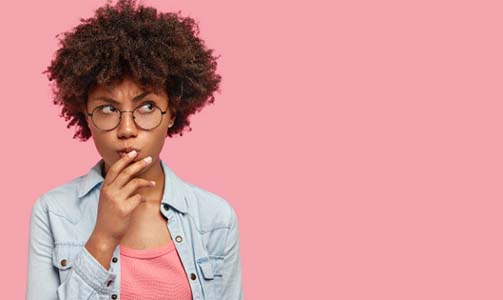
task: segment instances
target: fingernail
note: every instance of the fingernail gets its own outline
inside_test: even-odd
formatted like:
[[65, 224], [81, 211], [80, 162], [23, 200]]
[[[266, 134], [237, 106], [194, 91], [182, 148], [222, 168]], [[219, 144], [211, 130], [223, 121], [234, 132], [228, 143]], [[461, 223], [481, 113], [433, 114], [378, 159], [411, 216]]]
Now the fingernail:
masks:
[[133, 150], [127, 154], [130, 158], [134, 157], [137, 153], [135, 150]]
[[146, 157], [145, 160], [144, 158], [145, 162], [150, 163], [152, 160], [151, 156]]
[[153, 186], [157, 185], [156, 184], [156, 182], [154, 181], [150, 181]]

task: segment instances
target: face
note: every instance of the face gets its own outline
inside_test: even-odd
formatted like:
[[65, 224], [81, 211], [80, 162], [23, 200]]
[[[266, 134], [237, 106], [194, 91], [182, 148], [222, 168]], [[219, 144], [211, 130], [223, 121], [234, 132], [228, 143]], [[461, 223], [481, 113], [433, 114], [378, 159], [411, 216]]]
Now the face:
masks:
[[89, 92], [86, 110], [91, 113], [97, 106], [108, 105], [105, 110], [133, 111], [136, 107], [144, 106], [144, 109], [150, 109], [152, 106], [148, 104], [154, 102], [162, 111], [167, 111], [162, 116], [161, 122], [159, 126], [150, 130], [145, 130], [137, 126], [133, 118], [133, 114], [128, 112], [123, 112], [121, 121], [117, 127], [111, 130], [105, 131], [96, 127], [89, 116], [85, 113], [92, 135], [97, 150], [105, 162], [105, 173], [109, 170], [110, 166], [120, 159], [123, 154], [117, 152], [122, 149], [130, 147], [137, 149], [138, 154], [134, 160], [137, 161], [151, 155], [153, 160], [149, 167], [145, 168], [142, 173], [149, 172], [149, 168], [160, 167], [159, 155], [163, 147], [167, 131], [173, 118], [168, 108], [168, 98], [165, 92], [159, 93], [155, 93], [148, 90], [144, 90], [130, 79], [126, 78], [122, 82], [112, 87], [103, 86], [99, 85]]

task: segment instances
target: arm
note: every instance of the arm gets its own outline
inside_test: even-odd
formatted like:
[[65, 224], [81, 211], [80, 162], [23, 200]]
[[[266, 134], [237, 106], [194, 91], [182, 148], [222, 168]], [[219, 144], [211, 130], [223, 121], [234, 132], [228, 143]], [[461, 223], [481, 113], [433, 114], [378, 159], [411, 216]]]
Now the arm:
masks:
[[35, 203], [32, 209], [30, 220], [29, 247], [28, 252], [28, 271], [26, 293], [26, 300], [65, 300], [98, 299], [99, 294], [112, 294], [112, 284], [108, 288], [106, 284], [109, 280], [115, 280], [116, 275], [104, 269], [102, 265], [89, 253], [85, 247], [76, 255], [71, 267], [68, 271], [68, 276], [64, 282], [60, 282], [58, 269], [53, 264], [53, 250], [55, 246], [54, 241], [49, 223], [49, 218], [46, 203], [42, 195]]
[[230, 208], [231, 212], [230, 228], [226, 242], [224, 257], [224, 261], [222, 267], [223, 280], [222, 285], [222, 294], [220, 299], [225, 300], [243, 300], [242, 277], [240, 251], [240, 245], [237, 216], [234, 210], [231, 206]]
[[28, 263], [28, 274], [26, 292], [26, 300], [39, 299], [44, 300], [57, 299], [56, 290], [59, 284], [58, 270], [52, 266], [52, 250], [54, 247], [54, 242], [52, 238], [52, 234], [49, 227], [47, 213], [42, 205], [41, 199], [37, 199], [31, 211], [29, 236]]
[[[145, 199], [139, 194], [132, 195], [138, 188], [147, 187], [152, 187], [156, 184], [146, 179], [132, 177], [151, 163], [153, 159], [133, 161], [137, 154], [133, 151], [114, 163], [108, 172], [100, 192], [96, 225], [100, 228], [92, 233], [84, 247], [73, 250], [71, 261], [65, 266], [59, 266], [60, 257], [51, 261], [53, 255], [60, 255], [55, 250], [62, 246], [55, 244], [49, 223], [49, 212], [46, 199], [42, 195], [33, 206], [30, 227], [30, 237], [27, 299], [46, 300], [51, 299], [70, 300], [91, 300], [111, 297], [118, 293], [118, 284], [111, 284], [117, 280], [117, 274], [109, 271], [111, 257], [118, 243], [127, 230], [131, 213]], [[59, 271], [64, 272], [63, 283], [59, 279]]]

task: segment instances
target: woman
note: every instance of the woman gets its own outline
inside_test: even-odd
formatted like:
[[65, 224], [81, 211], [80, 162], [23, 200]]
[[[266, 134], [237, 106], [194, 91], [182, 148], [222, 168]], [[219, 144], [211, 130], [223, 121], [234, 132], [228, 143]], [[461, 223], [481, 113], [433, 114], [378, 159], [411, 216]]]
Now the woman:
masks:
[[121, 1], [114, 6], [108, 4], [97, 10], [94, 17], [85, 20], [72, 31], [65, 34], [55, 58], [46, 71], [50, 81], [55, 80], [55, 104], [62, 105], [62, 114], [71, 126], [77, 126], [75, 137], [85, 141], [91, 136], [102, 158], [87, 173], [40, 196], [33, 206], [30, 223], [27, 299], [180, 299], [242, 299], [242, 282], [237, 214], [227, 201], [217, 195], [182, 180], [159, 158], [166, 137], [181, 133], [189, 124], [189, 116], [215, 100], [213, 94], [218, 89], [221, 78], [216, 72], [216, 59], [197, 36], [198, 29], [193, 19], [172, 13], [158, 13], [154, 8], [135, 5], [134, 1]]

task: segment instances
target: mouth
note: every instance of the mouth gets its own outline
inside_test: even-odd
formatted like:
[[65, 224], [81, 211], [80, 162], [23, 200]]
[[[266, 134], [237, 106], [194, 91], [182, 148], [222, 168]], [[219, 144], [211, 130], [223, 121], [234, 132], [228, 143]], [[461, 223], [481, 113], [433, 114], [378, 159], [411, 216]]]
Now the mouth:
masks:
[[[138, 153], [140, 153], [140, 150], [137, 149], [132, 147], [128, 147], [126, 148], [121, 149], [117, 151], [116, 151], [121, 158], [123, 157], [133, 150], [134, 150]], [[137, 156], [138, 158], [138, 155]]]

